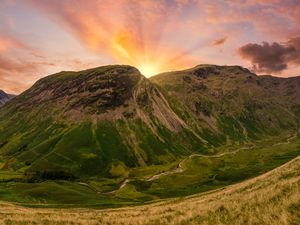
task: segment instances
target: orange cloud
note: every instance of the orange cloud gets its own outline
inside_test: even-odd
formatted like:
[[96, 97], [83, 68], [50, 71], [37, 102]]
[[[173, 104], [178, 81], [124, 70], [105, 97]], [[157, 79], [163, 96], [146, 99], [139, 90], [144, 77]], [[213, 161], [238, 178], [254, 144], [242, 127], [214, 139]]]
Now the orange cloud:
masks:
[[[89, 49], [94, 52], [112, 57], [116, 63], [130, 64], [137, 67], [147, 75], [183, 66], [191, 66], [194, 61], [193, 53], [199, 50], [204, 45], [196, 39], [219, 35], [226, 32], [227, 37], [234, 33], [243, 33], [245, 24], [258, 31], [275, 37], [291, 35], [291, 27], [295, 30], [298, 25], [295, 22], [296, 14], [293, 10], [288, 16], [284, 12], [298, 8], [285, 3], [285, 7], [279, 0], [247, 0], [222, 1], [218, 3], [207, 0], [176, 0], [172, 1], [164, 0], [117, 0], [87, 1], [79, 0], [72, 4], [67, 1], [28, 0], [31, 4], [47, 13], [54, 20], [68, 29]], [[228, 40], [226, 36], [211, 43], [207, 39], [206, 45], [220, 46]], [[291, 26], [286, 26], [285, 19], [290, 22]], [[194, 29], [186, 29], [192, 24]], [[230, 44], [234, 44], [233, 37]], [[278, 14], [281, 9], [282, 13]]]
[[56, 21], [64, 25], [75, 34], [81, 42], [92, 51], [112, 56], [116, 63], [130, 64], [137, 67], [146, 75], [152, 75], [171, 68], [175, 69], [183, 65], [192, 65], [190, 61], [188, 64], [186, 59], [182, 58], [184, 50], [178, 47], [168, 46], [161, 40], [166, 28], [165, 20], [169, 16], [175, 18], [173, 15], [179, 13], [181, 9], [188, 1], [179, 0], [172, 4], [168, 1], [158, 1], [146, 0], [142, 1], [136, 0], [127, 0], [111, 1], [105, 0], [101, 1], [76, 1], [76, 4], [71, 5], [63, 1], [40, 1], [32, 0], [30, 3], [47, 13], [52, 18]]
[[[6, 34], [15, 34], [16, 39], [0, 35], [0, 52], [6, 52], [1, 56], [2, 68], [0, 76], [0, 89], [5, 82], [10, 89], [14, 82], [24, 81], [21, 87], [26, 87], [37, 78], [37, 74], [49, 73], [68, 69], [77, 70], [106, 63], [130, 64], [140, 69], [147, 76], [161, 72], [189, 67], [202, 63], [231, 64], [245, 64], [239, 54], [236, 54], [236, 49], [248, 43], [258, 43], [265, 39], [271, 43], [280, 40], [289, 40], [293, 37], [299, 36], [300, 6], [299, 1], [293, 0], [232, 0], [228, 1], [218, 0], [117, 0], [78, 0], [74, 1], [62, 0], [25, 0], [23, 1], [13, 1], [11, 5], [21, 6], [21, 10], [28, 10], [24, 18], [29, 14], [41, 19], [48, 25], [53, 25], [54, 32], [38, 23], [34, 25], [33, 33], [37, 33], [25, 39], [32, 42], [39, 50], [29, 48], [19, 41], [18, 31], [13, 26], [9, 28], [3, 28], [3, 20], [0, 20], [2, 32]], [[19, 17], [15, 15], [14, 21], [17, 28], [21, 30], [20, 34], [25, 33], [22, 29], [23, 24]], [[52, 48], [53, 37], [62, 41]], [[49, 32], [48, 38], [44, 36], [38, 36], [44, 32]], [[5, 5], [1, 4], [1, 13], [5, 11]], [[223, 49], [211, 48], [223, 45]], [[68, 47], [62, 46], [68, 42]], [[223, 37], [215, 40], [215, 37]], [[30, 23], [30, 19], [25, 23]]]

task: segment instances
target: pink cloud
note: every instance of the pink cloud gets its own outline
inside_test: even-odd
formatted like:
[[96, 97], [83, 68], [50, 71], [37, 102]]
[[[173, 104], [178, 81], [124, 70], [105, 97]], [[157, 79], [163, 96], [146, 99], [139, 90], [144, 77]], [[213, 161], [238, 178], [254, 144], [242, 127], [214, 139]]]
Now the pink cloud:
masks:
[[[34, 0], [30, 1], [33, 6], [47, 13], [53, 20], [62, 25], [72, 32], [81, 42], [81, 43], [92, 51], [112, 56], [116, 62], [136, 66], [140, 68], [148, 64], [153, 64], [157, 71], [165, 70], [169, 67], [177, 68], [180, 65], [186, 64], [187, 60], [176, 56], [182, 56], [185, 50], [179, 47], [175, 48], [162, 41], [164, 33], [170, 33], [172, 28], [174, 33], [176, 27], [171, 24], [177, 24], [172, 21], [166, 25], [168, 17], [174, 20], [180, 19], [176, 15], [180, 14], [182, 9], [188, 2], [179, 0], [171, 4], [170, 1], [157, 1], [147, 0], [143, 1], [133, 0], [128, 0], [110, 1], [106, 0], [100, 1], [76, 1], [76, 4], [69, 4], [65, 1], [39, 1]], [[171, 62], [174, 65], [166, 65]]]
[[[236, 53], [236, 49], [249, 43], [260, 43], [261, 41], [276, 42], [281, 45], [280, 40], [291, 40], [299, 35], [300, 7], [299, 1], [288, 0], [284, 1], [276, 0], [232, 0], [228, 1], [220, 0], [213, 1], [207, 0], [113, 0], [89, 1], [79, 0], [75, 1], [53, 0], [27, 0], [23, 1], [11, 1], [11, 5], [23, 4], [22, 6], [45, 17], [77, 41], [83, 50], [74, 56], [69, 55], [65, 56], [31, 48], [17, 38], [7, 37], [0, 34], [0, 51], [8, 53], [1, 60], [6, 62], [2, 69], [2, 79], [5, 75], [7, 83], [12, 73], [17, 77], [26, 76], [26, 84], [38, 77], [32, 74], [46, 73], [66, 67], [74, 70], [103, 63], [99, 58], [106, 58], [108, 63], [130, 64], [141, 69], [149, 69], [153, 73], [193, 66], [196, 64], [209, 62], [222, 63], [227, 60], [236, 64], [243, 62]], [[218, 49], [211, 46], [222, 46], [222, 52]], [[58, 44], [58, 48], [63, 48], [64, 46]], [[6, 29], [14, 30], [15, 26]], [[51, 37], [44, 42], [51, 41]], [[11, 18], [13, 22], [15, 18]], [[89, 61], [94, 56], [93, 60]]]
[[3, 36], [0, 36], [0, 53], [3, 52], [7, 51], [11, 49], [20, 48], [24, 49], [27, 48], [25, 44], [18, 40], [13, 37], [5, 35], [1, 35]]

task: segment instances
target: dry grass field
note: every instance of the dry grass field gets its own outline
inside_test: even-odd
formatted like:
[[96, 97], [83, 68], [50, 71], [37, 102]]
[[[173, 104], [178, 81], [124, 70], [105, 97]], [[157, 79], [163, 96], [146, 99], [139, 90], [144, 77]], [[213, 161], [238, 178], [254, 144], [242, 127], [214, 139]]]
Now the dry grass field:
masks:
[[151, 224], [155, 225], [162, 224], [209, 224], [213, 225], [226, 224], [230, 225], [251, 224], [258, 224], [281, 225], [290, 224], [295, 225], [300, 224], [300, 156], [290, 162], [274, 170], [253, 179], [221, 189], [212, 192], [191, 196], [186, 198], [174, 199], [162, 202], [142, 206], [117, 209], [98, 210], [94, 209], [71, 209], [27, 208], [4, 202], [0, 203], [0, 223], [5, 224], [112, 224]]

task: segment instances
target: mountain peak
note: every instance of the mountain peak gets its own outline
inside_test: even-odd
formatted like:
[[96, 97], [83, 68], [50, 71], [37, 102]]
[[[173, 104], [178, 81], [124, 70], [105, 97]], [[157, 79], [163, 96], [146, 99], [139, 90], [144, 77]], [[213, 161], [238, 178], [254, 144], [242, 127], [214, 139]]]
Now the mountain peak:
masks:
[[115, 65], [109, 65], [76, 72], [72, 71], [64, 71], [45, 77], [38, 81], [28, 90], [22, 95], [22, 102], [26, 101], [29, 105], [34, 105], [48, 102], [55, 103], [68, 102], [70, 107], [77, 108], [94, 105], [98, 107], [110, 107], [122, 105], [130, 96], [133, 88], [143, 77], [137, 69], [131, 66]]
[[86, 121], [114, 121], [124, 118], [128, 119], [139, 118], [151, 127], [155, 124], [150, 121], [151, 117], [155, 118], [166, 127], [171, 130], [176, 131], [180, 130], [182, 125], [180, 120], [171, 110], [163, 96], [156, 87], [135, 68], [131, 66], [110, 65], [76, 72], [68, 71], [64, 71], [45, 77], [38, 81], [29, 89], [14, 99], [14, 103], [20, 110], [27, 111], [34, 111], [38, 114], [47, 112], [51, 119], [55, 118], [59, 120], [65, 119], [71, 122]]

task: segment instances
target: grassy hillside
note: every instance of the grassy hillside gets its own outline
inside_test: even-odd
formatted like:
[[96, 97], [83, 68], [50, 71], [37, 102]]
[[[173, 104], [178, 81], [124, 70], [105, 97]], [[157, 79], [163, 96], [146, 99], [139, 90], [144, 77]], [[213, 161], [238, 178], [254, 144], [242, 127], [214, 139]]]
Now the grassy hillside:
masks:
[[110, 210], [74, 209], [37, 209], [27, 208], [3, 202], [0, 205], [1, 208], [0, 221], [5, 224], [111, 224], [176, 224], [236, 225], [244, 224], [247, 225], [261, 224], [270, 225], [295, 225], [300, 223], [300, 215], [299, 211], [300, 203], [300, 157], [272, 171], [250, 180], [223, 188], [214, 191], [196, 195], [186, 198], [178, 198], [149, 205]]
[[172, 111], [159, 91], [134, 68], [127, 66], [108, 66], [77, 72], [63, 72], [43, 78], [32, 87], [14, 99], [0, 111], [0, 160], [3, 164], [2, 169], [19, 172], [34, 173], [38, 171], [50, 171], [68, 173], [75, 178], [86, 177], [109, 177], [114, 175], [110, 173], [113, 166], [128, 168], [169, 163], [178, 157], [189, 154], [193, 151], [205, 152], [206, 148], [201, 140], [182, 125], [178, 116]]
[[151, 82], [155, 83], [165, 95], [174, 111], [191, 127], [202, 137], [214, 146], [230, 144], [238, 144], [265, 138], [270, 135], [280, 135], [281, 131], [293, 130], [297, 130], [299, 122], [300, 88], [300, 78], [278, 78], [270, 76], [257, 76], [246, 69], [238, 66], [200, 65], [191, 69], [160, 74], [150, 78]]

